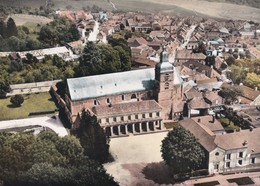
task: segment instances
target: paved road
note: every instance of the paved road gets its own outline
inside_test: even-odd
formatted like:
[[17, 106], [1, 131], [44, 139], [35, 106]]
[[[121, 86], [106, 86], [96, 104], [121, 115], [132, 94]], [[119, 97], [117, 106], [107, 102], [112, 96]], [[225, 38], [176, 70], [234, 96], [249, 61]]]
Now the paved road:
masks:
[[33, 126], [38, 125], [49, 128], [56, 132], [59, 136], [64, 137], [62, 136], [68, 135], [68, 133], [59, 119], [59, 118], [57, 115], [53, 117], [48, 116], [31, 118], [22, 119], [12, 120], [0, 121], [0, 130], [3, 129], [8, 129], [20, 127]]

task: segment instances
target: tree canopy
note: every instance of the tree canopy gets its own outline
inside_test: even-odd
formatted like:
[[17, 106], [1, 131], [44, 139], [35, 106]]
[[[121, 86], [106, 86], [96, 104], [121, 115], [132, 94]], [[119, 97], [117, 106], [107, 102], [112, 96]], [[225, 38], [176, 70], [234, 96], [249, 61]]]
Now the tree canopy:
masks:
[[221, 96], [225, 99], [225, 103], [230, 104], [234, 103], [237, 99], [238, 96], [242, 94], [242, 92], [238, 86], [229, 86], [227, 87], [223, 87], [221, 91], [219, 92], [220, 96]]
[[179, 126], [170, 131], [167, 136], [162, 142], [162, 145], [161, 150], [162, 156], [167, 165], [171, 168], [174, 174], [188, 173], [194, 170], [196, 170], [202, 167], [205, 159], [205, 153], [204, 151], [193, 134], [183, 128], [183, 127]]
[[18, 94], [19, 95], [15, 95], [11, 97], [10, 101], [13, 105], [17, 107], [21, 106], [24, 101], [24, 100], [23, 96]]
[[110, 73], [114, 72], [130, 70], [131, 66], [131, 59], [129, 53], [122, 47], [126, 47], [126, 46], [119, 44], [114, 46], [109, 44], [96, 44], [92, 42], [88, 42], [88, 44], [86, 45], [80, 58], [79, 57], [78, 75], [81, 76], [93, 75]]
[[79, 186], [86, 185], [97, 186], [118, 185], [109, 174], [108, 175], [102, 165], [84, 155], [84, 151], [79, 141], [75, 137], [71, 136], [60, 137], [56, 134], [45, 130], [36, 136], [31, 133], [20, 133], [14, 134], [4, 133], [0, 133], [0, 178], [5, 186], [11, 186], [15, 185], [24, 186], [47, 186], [51, 185], [62, 186], [67, 186], [72, 185]]
[[109, 152], [109, 140], [106, 136], [104, 131], [99, 124], [95, 115], [90, 115], [92, 114], [88, 111], [83, 110], [79, 129], [77, 131], [77, 136], [80, 140], [81, 144], [84, 149], [84, 151], [85, 155], [102, 163], [103, 163], [108, 160]]

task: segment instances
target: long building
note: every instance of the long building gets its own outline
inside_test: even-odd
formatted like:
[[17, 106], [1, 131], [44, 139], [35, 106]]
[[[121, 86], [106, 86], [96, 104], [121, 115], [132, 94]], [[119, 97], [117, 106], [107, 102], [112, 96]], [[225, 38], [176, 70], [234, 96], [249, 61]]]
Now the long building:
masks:
[[182, 80], [177, 70], [168, 60], [168, 55], [164, 48], [160, 56], [160, 62], [153, 68], [114, 73], [109, 74], [67, 79], [66, 87], [65, 102], [66, 107], [65, 109], [74, 129], [77, 126], [82, 109], [89, 109], [96, 115], [99, 120], [102, 127], [106, 130], [107, 134], [111, 136], [116, 135], [125, 135], [129, 133], [137, 133], [154, 131], [164, 129], [162, 119], [178, 119], [182, 114], [183, 108], [183, 95]]

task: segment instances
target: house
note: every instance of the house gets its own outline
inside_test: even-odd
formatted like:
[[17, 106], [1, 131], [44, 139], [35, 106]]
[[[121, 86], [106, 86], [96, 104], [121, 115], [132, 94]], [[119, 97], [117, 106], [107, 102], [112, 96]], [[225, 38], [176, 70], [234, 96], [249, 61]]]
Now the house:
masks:
[[244, 85], [240, 85], [239, 87], [242, 93], [242, 95], [238, 96], [238, 99], [241, 104], [243, 104], [258, 105], [259, 103], [260, 95], [260, 91], [256, 90], [258, 89], [253, 89]]
[[188, 61], [197, 61], [203, 63], [205, 62], [206, 57], [207, 56], [202, 53], [194, 53], [190, 50], [185, 49], [183, 50], [177, 50], [176, 52], [175, 61], [176, 59], [175, 65], [178, 66], [179, 66]]
[[191, 119], [186, 119], [181, 121], [180, 120], [180, 125], [193, 134], [204, 149], [206, 153], [208, 169], [209, 174], [220, 173], [224, 173], [245, 172], [256, 169], [259, 169], [260, 165], [260, 148], [259, 144], [260, 136], [260, 128], [253, 129], [249, 130], [240, 130], [239, 132], [220, 134], [216, 134], [208, 127], [195, 120]]

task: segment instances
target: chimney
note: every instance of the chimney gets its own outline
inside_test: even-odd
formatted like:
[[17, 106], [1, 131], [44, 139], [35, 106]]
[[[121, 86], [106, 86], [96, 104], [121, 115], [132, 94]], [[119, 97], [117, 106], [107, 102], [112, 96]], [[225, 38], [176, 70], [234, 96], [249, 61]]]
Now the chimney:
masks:
[[244, 147], [246, 145], [248, 144], [248, 141], [246, 140], [242, 143]]
[[216, 122], [215, 121], [215, 117], [216, 116], [212, 115], [212, 123]]

